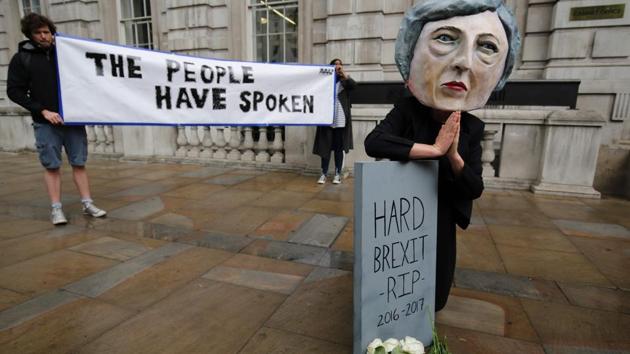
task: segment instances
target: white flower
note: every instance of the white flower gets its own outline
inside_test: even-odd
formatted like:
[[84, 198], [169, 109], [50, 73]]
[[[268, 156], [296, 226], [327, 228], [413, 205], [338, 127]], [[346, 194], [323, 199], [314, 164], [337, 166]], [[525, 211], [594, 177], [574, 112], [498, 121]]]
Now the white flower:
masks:
[[381, 339], [380, 338], [376, 338], [368, 345], [367, 349], [367, 353], [370, 354], [374, 354], [377, 348], [378, 349], [379, 347], [383, 347], [383, 343]]
[[385, 347], [386, 352], [390, 352], [399, 345], [399, 341], [397, 339], [393, 338], [390, 338], [383, 342], [383, 346]]
[[422, 342], [412, 337], [407, 336], [404, 340], [401, 341], [402, 350], [407, 353], [410, 354], [424, 354], [424, 346]]

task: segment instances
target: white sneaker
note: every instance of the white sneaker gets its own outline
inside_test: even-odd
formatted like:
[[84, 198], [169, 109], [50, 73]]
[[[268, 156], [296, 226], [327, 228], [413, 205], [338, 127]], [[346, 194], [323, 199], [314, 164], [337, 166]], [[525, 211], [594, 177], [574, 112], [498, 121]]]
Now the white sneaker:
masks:
[[51, 215], [51, 221], [53, 225], [60, 225], [67, 224], [67, 221], [68, 222], [62, 209], [60, 208], [54, 207], [56, 208], [52, 208]]
[[334, 184], [340, 184], [341, 182], [341, 176], [338, 174], [337, 173], [334, 177], [333, 181], [331, 182]]
[[83, 213], [87, 215], [89, 215], [96, 218], [106, 216], [107, 212], [95, 206], [94, 204], [90, 203], [85, 203], [83, 206]]
[[320, 184], [324, 184], [326, 181], [326, 177], [323, 173], [318, 180], [317, 183]]

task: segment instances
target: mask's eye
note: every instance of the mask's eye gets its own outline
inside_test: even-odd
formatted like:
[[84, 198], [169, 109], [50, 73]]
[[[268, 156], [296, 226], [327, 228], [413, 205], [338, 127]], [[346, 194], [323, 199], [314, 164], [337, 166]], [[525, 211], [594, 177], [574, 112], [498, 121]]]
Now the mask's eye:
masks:
[[480, 48], [485, 52], [489, 54], [498, 53], [498, 47], [495, 43], [486, 41], [484, 42], [479, 43]]
[[434, 39], [440, 42], [445, 43], [451, 43], [455, 41], [455, 37], [454, 37], [451, 35], [444, 33], [440, 34], [438, 34], [438, 35], [434, 37]]

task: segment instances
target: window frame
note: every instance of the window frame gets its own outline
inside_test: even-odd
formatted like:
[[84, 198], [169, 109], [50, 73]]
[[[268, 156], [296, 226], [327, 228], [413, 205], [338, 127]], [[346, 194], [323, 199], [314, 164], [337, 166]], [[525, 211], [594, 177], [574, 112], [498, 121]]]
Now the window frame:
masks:
[[[151, 0], [141, 0], [143, 3], [143, 16], [136, 17], [135, 10], [133, 4], [134, 0], [117, 0], [118, 24], [121, 41], [123, 44], [135, 47], [155, 50], [157, 44], [155, 40], [154, 32], [153, 5]], [[146, 26], [147, 30], [147, 38], [148, 42], [144, 43], [138, 43], [139, 34], [138, 27], [140, 26]], [[130, 11], [130, 17], [125, 17], [124, 10], [126, 2]], [[128, 24], [133, 32], [128, 34], [127, 28]]]
[[[274, 1], [256, 0], [249, 0], [248, 7], [248, 53], [252, 60], [264, 62], [270, 62], [270, 37], [280, 35], [282, 39], [282, 58], [273, 62], [288, 63], [299, 62], [299, 7], [299, 0], [278, 0]], [[271, 33], [269, 31], [270, 26], [269, 15], [273, 11], [270, 7], [278, 6], [280, 4], [284, 16], [286, 9], [294, 9], [296, 14], [295, 23], [295, 29], [292, 31], [287, 31], [287, 25], [289, 25], [286, 20], [282, 21], [282, 31]], [[256, 20], [258, 12], [261, 10], [265, 11], [267, 20], [265, 33], [258, 33]], [[292, 34], [295, 39], [294, 43], [296, 52], [294, 57], [291, 61], [287, 61], [288, 43], [287, 37]], [[261, 57], [258, 56], [258, 46], [260, 38], [264, 38], [265, 55]]]
[[[28, 14], [25, 12], [24, 1], [28, 1], [30, 5], [29, 8], [31, 9], [29, 13], [33, 13], [43, 14], [42, 8], [43, 10], [42, 1], [40, 0], [18, 0], [18, 6], [21, 17], [25, 16]], [[33, 11], [33, 1], [37, 1], [38, 3], [38, 7], [39, 11]]]

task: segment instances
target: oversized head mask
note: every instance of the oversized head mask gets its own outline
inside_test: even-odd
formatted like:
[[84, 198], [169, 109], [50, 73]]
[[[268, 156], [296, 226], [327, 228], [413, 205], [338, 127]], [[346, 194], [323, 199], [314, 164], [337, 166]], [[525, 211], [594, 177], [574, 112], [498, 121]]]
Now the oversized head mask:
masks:
[[501, 79], [505, 68], [509, 45], [505, 29], [496, 12], [487, 10], [476, 14], [452, 17], [440, 20], [427, 22], [423, 27], [417, 40], [409, 66], [408, 87], [415, 97], [426, 106], [445, 111], [466, 111], [482, 107], [486, 102]]

